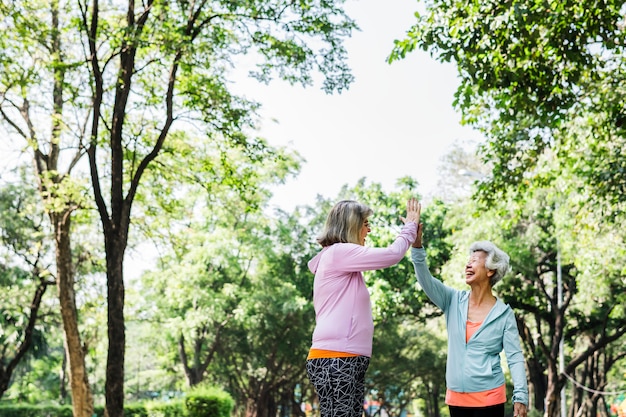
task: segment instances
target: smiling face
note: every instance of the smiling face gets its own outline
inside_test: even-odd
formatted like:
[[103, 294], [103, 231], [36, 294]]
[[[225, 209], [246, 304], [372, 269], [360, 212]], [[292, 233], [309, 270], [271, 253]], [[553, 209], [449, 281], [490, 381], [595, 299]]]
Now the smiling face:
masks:
[[485, 283], [490, 285], [490, 278], [496, 272], [485, 267], [485, 261], [488, 253], [481, 251], [474, 251], [471, 255], [465, 267], [465, 278], [468, 285]]
[[369, 222], [370, 221], [366, 218], [363, 222], [363, 224], [360, 231], [360, 244], [364, 246], [365, 242], [366, 237], [371, 230]]

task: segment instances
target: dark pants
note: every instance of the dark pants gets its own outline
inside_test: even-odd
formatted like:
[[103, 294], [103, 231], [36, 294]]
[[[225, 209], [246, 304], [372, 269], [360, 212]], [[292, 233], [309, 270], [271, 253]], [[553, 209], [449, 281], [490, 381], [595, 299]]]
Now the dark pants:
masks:
[[469, 407], [449, 406], [450, 413], [450, 417], [504, 417], [505, 411], [505, 404], [499, 404], [494, 406], [482, 407]]
[[361, 417], [363, 413], [365, 374], [371, 358], [364, 356], [341, 358], [327, 358], [309, 359], [306, 363], [307, 374], [315, 388], [319, 398], [321, 417]]

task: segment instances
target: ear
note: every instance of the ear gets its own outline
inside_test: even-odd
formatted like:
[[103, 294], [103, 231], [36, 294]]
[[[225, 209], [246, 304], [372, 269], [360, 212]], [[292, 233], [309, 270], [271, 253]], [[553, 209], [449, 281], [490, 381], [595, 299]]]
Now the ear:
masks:
[[487, 275], [490, 279], [496, 272], [496, 270], [488, 270], [487, 273]]

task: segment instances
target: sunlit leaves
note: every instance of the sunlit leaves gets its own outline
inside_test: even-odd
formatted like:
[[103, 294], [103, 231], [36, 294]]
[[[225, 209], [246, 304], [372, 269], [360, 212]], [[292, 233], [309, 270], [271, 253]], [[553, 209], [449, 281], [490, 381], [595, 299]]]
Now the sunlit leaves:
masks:
[[[494, 166], [491, 179], [483, 184], [479, 197], [489, 204], [508, 193], [522, 194], [526, 191], [543, 152], [564, 143], [571, 153], [562, 155], [564, 171], [573, 165], [585, 185], [593, 190], [592, 196], [595, 202], [617, 213], [623, 212], [623, 170], [621, 154], [624, 130], [620, 128], [624, 112], [624, 59], [626, 32], [623, 25], [625, 8], [623, 1], [595, 2], [518, 2], [466, 2], [434, 0], [427, 2], [425, 13], [417, 15], [417, 23], [408, 31], [405, 39], [397, 41], [389, 60], [401, 59], [417, 47], [428, 51], [439, 60], [456, 62], [461, 83], [457, 91], [455, 104], [462, 112], [464, 121], [480, 129], [488, 139], [481, 155]], [[581, 134], [580, 117], [588, 117], [587, 128], [594, 131]], [[580, 139], [588, 145], [596, 143], [584, 152], [575, 145]], [[606, 145], [615, 142], [619, 151], [611, 152]], [[599, 127], [598, 122], [603, 119], [609, 122]]]

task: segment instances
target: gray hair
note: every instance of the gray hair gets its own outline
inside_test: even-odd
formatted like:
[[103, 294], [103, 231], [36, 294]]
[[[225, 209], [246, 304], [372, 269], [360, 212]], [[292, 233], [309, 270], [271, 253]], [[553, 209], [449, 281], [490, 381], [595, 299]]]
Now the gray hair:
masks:
[[351, 243], [360, 244], [360, 232], [363, 226], [363, 222], [373, 213], [372, 209], [363, 204], [353, 200], [341, 200], [333, 207], [328, 215], [323, 231], [317, 238], [317, 242], [323, 247], [329, 246], [335, 243]]
[[485, 266], [487, 269], [495, 271], [494, 275], [490, 278], [490, 284], [492, 287], [504, 277], [510, 270], [509, 263], [510, 259], [509, 255], [492, 243], [488, 241], [478, 241], [471, 244], [469, 251], [470, 255], [477, 251], [481, 251], [487, 254], [485, 262]]

